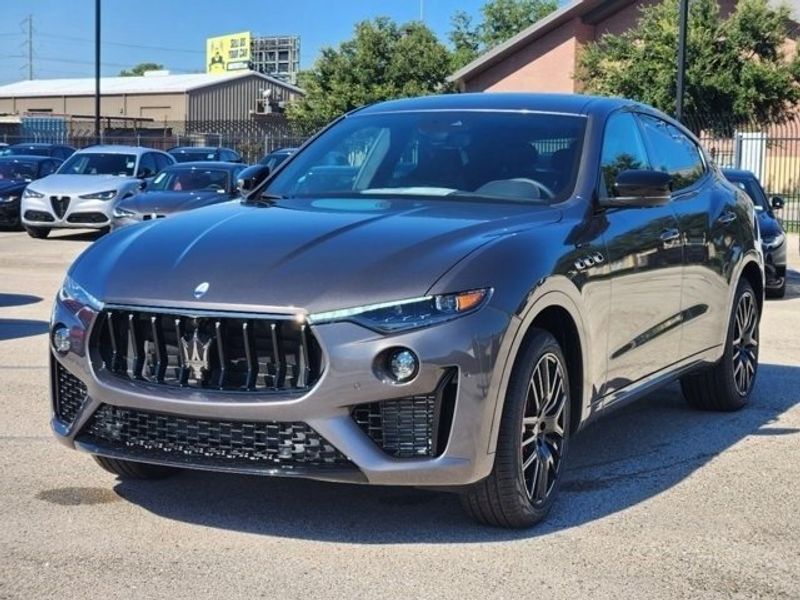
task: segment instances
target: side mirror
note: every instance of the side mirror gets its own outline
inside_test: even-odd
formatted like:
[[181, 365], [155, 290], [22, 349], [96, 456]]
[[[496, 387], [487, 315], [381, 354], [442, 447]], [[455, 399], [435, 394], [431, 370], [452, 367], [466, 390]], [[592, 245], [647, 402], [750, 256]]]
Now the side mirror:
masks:
[[771, 199], [771, 205], [773, 209], [778, 210], [783, 209], [785, 204], [784, 199], [781, 197], [777, 196], [773, 196]]
[[242, 170], [237, 177], [236, 186], [238, 191], [242, 198], [248, 200], [255, 196], [261, 189], [261, 185], [269, 176], [271, 171], [269, 167], [264, 165], [255, 165]]
[[145, 179], [150, 177], [154, 174], [146, 167], [141, 169], [140, 170], [137, 176], [138, 178]]
[[139, 183], [138, 189], [141, 191], [146, 189], [148, 185], [148, 181], [146, 179], [142, 179]]
[[651, 170], [624, 170], [617, 175], [613, 185], [612, 196], [600, 199], [601, 206], [608, 207], [653, 207], [665, 205], [670, 201], [672, 176], [666, 172]]

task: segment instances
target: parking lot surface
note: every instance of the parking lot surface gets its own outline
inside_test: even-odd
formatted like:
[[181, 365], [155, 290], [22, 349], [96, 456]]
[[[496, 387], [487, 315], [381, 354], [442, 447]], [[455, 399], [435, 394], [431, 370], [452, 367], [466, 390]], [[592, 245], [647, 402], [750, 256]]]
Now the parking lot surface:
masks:
[[122, 483], [96, 466], [88, 456], [63, 448], [50, 436], [46, 332], [51, 302], [70, 262], [94, 239], [90, 235], [56, 232], [49, 240], [33, 240], [23, 233], [0, 233], [0, 598], [397, 598], [497, 598], [545, 596], [555, 598], [800, 598], [800, 307], [800, 265], [797, 235], [791, 236], [789, 253], [793, 266], [785, 300], [767, 301], [761, 332], [761, 366], [751, 406], [732, 415], [691, 411], [673, 385], [598, 422], [575, 439], [562, 492], [547, 522], [529, 531], [507, 531], [478, 526], [462, 515], [456, 496], [420, 490], [326, 484], [306, 481], [187, 472], [167, 481]]

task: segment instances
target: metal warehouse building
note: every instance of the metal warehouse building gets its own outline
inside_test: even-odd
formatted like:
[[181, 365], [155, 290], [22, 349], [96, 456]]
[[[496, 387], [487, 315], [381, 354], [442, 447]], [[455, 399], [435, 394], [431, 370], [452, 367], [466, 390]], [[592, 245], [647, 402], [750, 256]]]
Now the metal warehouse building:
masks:
[[[300, 88], [273, 77], [252, 71], [240, 71], [226, 74], [190, 74], [174, 75], [163, 72], [153, 72], [141, 77], [107, 77], [101, 79], [101, 116], [115, 119], [145, 119], [156, 122], [212, 121], [224, 120], [241, 121], [281, 112], [284, 104], [303, 95]], [[31, 80], [0, 86], [0, 115], [60, 115], [82, 117], [94, 115], [94, 78]]]

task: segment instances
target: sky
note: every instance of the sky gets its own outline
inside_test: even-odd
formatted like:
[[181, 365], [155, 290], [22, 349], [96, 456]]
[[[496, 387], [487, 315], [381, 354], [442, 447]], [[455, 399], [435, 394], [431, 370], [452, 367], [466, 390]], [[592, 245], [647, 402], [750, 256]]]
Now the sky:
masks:
[[[453, 13], [461, 8], [476, 17], [484, 0], [102, 0], [102, 75], [111, 76], [140, 62], [159, 62], [175, 73], [204, 70], [205, 39], [211, 36], [250, 30], [254, 35], [301, 35], [301, 68], [310, 68], [322, 47], [333, 46], [351, 37], [354, 25], [361, 20], [387, 15], [400, 23], [419, 19], [421, 6], [424, 21], [444, 40]], [[33, 17], [33, 78], [92, 77], [94, 72], [94, 0], [0, 0], [0, 85], [28, 78], [27, 16]]]

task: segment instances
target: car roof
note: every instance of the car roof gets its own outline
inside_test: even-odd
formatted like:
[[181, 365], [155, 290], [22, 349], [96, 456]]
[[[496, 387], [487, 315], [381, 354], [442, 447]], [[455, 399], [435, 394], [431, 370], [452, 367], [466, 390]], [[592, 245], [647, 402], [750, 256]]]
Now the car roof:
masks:
[[198, 169], [206, 169], [211, 168], [232, 170], [245, 167], [242, 163], [237, 163], [221, 161], [193, 161], [189, 162], [177, 163], [164, 168], [164, 170]]
[[146, 152], [155, 152], [164, 153], [164, 151], [153, 148], [141, 146], [121, 145], [110, 145], [98, 145], [88, 146], [80, 149], [75, 153], [92, 152], [101, 152], [109, 154], [142, 154]]
[[721, 168], [722, 173], [727, 176], [729, 175], [734, 177], [749, 178], [758, 179], [754, 173], [748, 170], [741, 169], [727, 168]]
[[33, 148], [41, 148], [62, 147], [73, 148], [67, 144], [57, 143], [31, 142], [21, 142], [9, 145], [8, 148], [22, 148], [26, 147]]
[[0, 156], [0, 160], [7, 161], [13, 161], [36, 162], [53, 161], [63, 162], [62, 159], [56, 157], [36, 155], [28, 155], [20, 154], [18, 155], [4, 155]]
[[404, 111], [445, 110], [486, 110], [509, 111], [534, 111], [576, 114], [587, 114], [595, 112], [608, 112], [620, 107], [635, 105], [650, 110], [651, 108], [632, 101], [620, 98], [592, 96], [576, 94], [510, 93], [493, 93], [484, 93], [445, 94], [395, 100], [373, 104], [353, 112], [357, 114], [365, 114]]
[[233, 149], [225, 147], [199, 146], [186, 146], [182, 147], [174, 147], [169, 149], [168, 152], [190, 152], [195, 151], [208, 152], [222, 150], [234, 151]]

